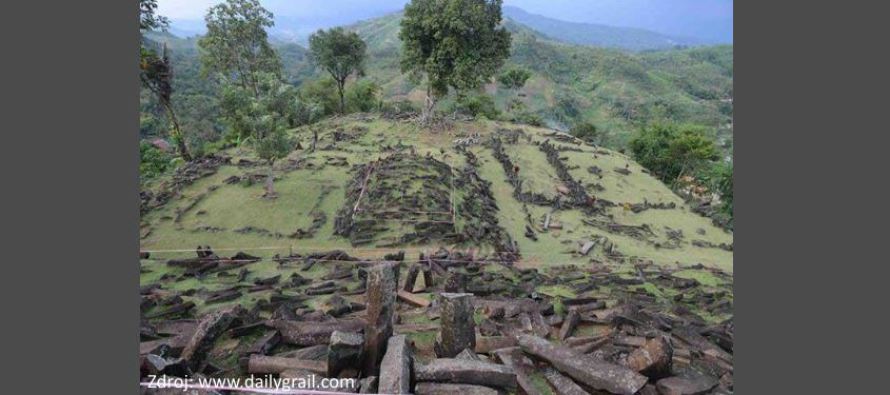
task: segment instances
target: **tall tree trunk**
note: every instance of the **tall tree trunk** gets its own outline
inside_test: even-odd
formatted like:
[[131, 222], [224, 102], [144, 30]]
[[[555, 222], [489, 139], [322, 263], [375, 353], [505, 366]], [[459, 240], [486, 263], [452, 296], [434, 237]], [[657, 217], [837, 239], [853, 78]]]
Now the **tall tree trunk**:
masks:
[[340, 100], [340, 104], [339, 111], [341, 115], [346, 113], [345, 112], [345, 105], [344, 90], [345, 80], [337, 80], [338, 86], [338, 91]]
[[181, 157], [187, 162], [193, 160], [188, 149], [177, 118], [173, 109], [171, 103], [164, 101], [164, 106], [173, 124], [174, 134], [174, 138], [176, 141], [178, 150]]
[[425, 105], [422, 112], [421, 119], [421, 124], [425, 125], [429, 125], [432, 121], [433, 115], [433, 110], [436, 102], [430, 85], [428, 85], [426, 94]]
[[265, 196], [268, 198], [275, 198], [274, 183], [273, 168], [274, 164], [274, 160], [269, 160], [269, 171], [268, 173], [265, 187], [266, 191]]

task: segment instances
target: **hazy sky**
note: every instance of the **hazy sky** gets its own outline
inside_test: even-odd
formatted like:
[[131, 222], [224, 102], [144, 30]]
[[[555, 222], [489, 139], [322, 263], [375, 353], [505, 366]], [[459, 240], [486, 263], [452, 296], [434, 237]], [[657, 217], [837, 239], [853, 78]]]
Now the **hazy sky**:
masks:
[[[616, 26], [637, 27], [672, 35], [696, 37], [712, 41], [732, 42], [733, 20], [733, 0], [505, 0], [504, 4], [520, 7], [529, 12], [567, 21], [597, 23]], [[262, 4], [277, 16], [290, 17], [302, 20], [317, 19], [336, 24], [344, 24], [381, 15], [401, 9], [408, 0], [263, 0]], [[159, 0], [159, 13], [174, 19], [202, 19], [208, 8], [222, 0]]]

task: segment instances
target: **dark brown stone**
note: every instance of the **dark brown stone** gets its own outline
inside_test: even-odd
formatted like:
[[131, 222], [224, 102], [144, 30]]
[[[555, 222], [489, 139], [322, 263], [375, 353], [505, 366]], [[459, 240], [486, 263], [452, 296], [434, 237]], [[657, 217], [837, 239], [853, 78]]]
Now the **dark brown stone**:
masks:
[[420, 269], [419, 265], [411, 265], [408, 271], [404, 285], [403, 290], [407, 292], [413, 292], [418, 274], [419, 274]]
[[701, 376], [694, 378], [675, 377], [663, 378], [656, 383], [656, 387], [661, 395], [698, 395], [706, 393], [718, 385], [718, 380], [707, 376]]
[[543, 370], [543, 374], [546, 380], [547, 380], [558, 395], [589, 395], [589, 393], [571, 379], [555, 369], [549, 367]]
[[397, 291], [398, 275], [395, 263], [388, 262], [376, 265], [368, 270], [367, 281], [367, 324], [365, 328], [365, 343], [364, 372], [365, 376], [378, 375], [380, 363], [385, 353], [388, 340], [393, 335], [393, 325]]
[[444, 285], [445, 292], [453, 293], [457, 293], [466, 291], [467, 283], [466, 275], [456, 270], [448, 270], [446, 278]]
[[374, 394], [378, 393], [378, 381], [379, 383], [378, 377], [374, 376], [370, 376], [364, 378], [359, 381], [359, 393], [366, 394]]
[[441, 293], [439, 297], [440, 315], [440, 331], [435, 344], [436, 354], [442, 358], [452, 358], [465, 349], [475, 350], [475, 332], [474, 309], [472, 300], [473, 294], [468, 294]]
[[492, 351], [503, 348], [514, 347], [518, 345], [516, 338], [511, 336], [479, 336], [476, 340], [475, 352], [485, 354], [491, 353]]
[[190, 368], [194, 371], [200, 371], [204, 364], [205, 360], [215, 341], [222, 333], [226, 331], [235, 319], [243, 312], [243, 308], [236, 306], [236, 307], [215, 312], [209, 314], [202, 319], [196, 328], [194, 333], [183, 349], [180, 357], [189, 364]]
[[364, 338], [361, 334], [345, 332], [335, 331], [331, 334], [327, 362], [328, 372], [327, 370], [328, 377], [337, 377], [341, 371], [347, 368], [357, 368], [361, 366], [364, 342]]
[[580, 320], [580, 315], [576, 309], [570, 309], [560, 329], [559, 338], [560, 340], [564, 340], [571, 336]]
[[361, 331], [365, 326], [366, 322], [361, 319], [352, 319], [350, 320], [341, 320], [326, 322], [292, 321], [278, 320], [274, 320], [270, 322], [271, 326], [279, 330], [282, 336], [282, 340], [286, 343], [299, 346], [310, 346], [322, 344], [328, 344], [333, 331], [350, 332], [355, 333]]
[[250, 357], [248, 364], [248, 373], [257, 374], [278, 374], [288, 370], [304, 370], [316, 374], [324, 376], [327, 372], [327, 365], [325, 361], [302, 360], [293, 358], [286, 358], [271, 356], [265, 356], [253, 353]]
[[516, 379], [519, 387], [526, 395], [543, 395], [534, 385], [530, 377], [535, 370], [533, 365], [529, 362], [525, 360], [525, 357], [519, 347], [498, 350], [494, 352], [495, 355], [501, 363], [513, 369], [516, 375]]
[[568, 347], [558, 346], [552, 344], [543, 338], [526, 335], [522, 335], [518, 337], [519, 344], [523, 351], [535, 357], [546, 361], [559, 371], [588, 386], [598, 390], [603, 390], [618, 394], [630, 395], [635, 393], [647, 383], [647, 378], [625, 367], [611, 363], [579, 353]]
[[631, 369], [654, 379], [670, 376], [673, 353], [672, 347], [668, 340], [663, 336], [659, 336], [655, 338], [647, 340], [643, 346], [635, 350], [629, 354], [624, 365]]
[[490, 386], [507, 389], [515, 389], [517, 385], [515, 372], [509, 367], [502, 365], [477, 361], [446, 358], [432, 360], [429, 364], [415, 366], [415, 377], [418, 382], [438, 382], [458, 384], [470, 384]]

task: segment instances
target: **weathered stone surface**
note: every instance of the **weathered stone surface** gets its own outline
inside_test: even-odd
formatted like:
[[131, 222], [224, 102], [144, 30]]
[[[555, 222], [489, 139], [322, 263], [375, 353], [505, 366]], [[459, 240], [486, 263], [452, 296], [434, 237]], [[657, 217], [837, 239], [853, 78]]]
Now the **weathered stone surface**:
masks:
[[590, 251], [595, 245], [596, 244], [592, 241], [588, 241], [584, 243], [579, 252], [583, 255], [588, 255]]
[[281, 342], [281, 334], [276, 330], [268, 331], [268, 332], [255, 341], [247, 351], [246, 354], [261, 354], [266, 355]]
[[269, 325], [279, 330], [283, 341], [289, 344], [300, 346], [310, 346], [329, 343], [331, 335], [334, 331], [349, 332], [360, 332], [365, 326], [365, 320], [359, 319], [352, 319], [350, 320], [341, 320], [326, 322], [292, 321], [282, 320], [273, 320], [269, 322]]
[[512, 336], [481, 336], [476, 339], [476, 346], [474, 351], [478, 353], [487, 354], [495, 350], [503, 348], [514, 347], [518, 345], [516, 338]]
[[413, 292], [415, 286], [416, 280], [420, 271], [420, 266], [415, 264], [410, 266], [406, 277], [404, 285], [403, 290], [407, 292]]
[[564, 340], [571, 336], [575, 329], [580, 319], [580, 315], [576, 309], [570, 309], [566, 317], [561, 326], [559, 334], [559, 339]]
[[367, 325], [365, 329], [366, 341], [365, 340], [364, 375], [377, 375], [379, 370], [379, 364], [385, 354], [386, 344], [393, 333], [393, 323], [397, 291], [398, 275], [395, 263], [381, 263], [369, 269], [367, 283]]
[[306, 347], [295, 350], [277, 354], [274, 356], [309, 360], [323, 361], [327, 360], [328, 349], [327, 345], [320, 344], [318, 345]]
[[453, 293], [464, 292], [467, 286], [467, 282], [466, 275], [456, 270], [448, 270], [446, 278], [444, 285], [444, 289], [446, 292]]
[[329, 377], [337, 377], [343, 369], [350, 368], [355, 368], [361, 366], [364, 342], [364, 338], [361, 334], [335, 331], [331, 335], [329, 346], [327, 372]]
[[553, 367], [584, 384], [598, 390], [605, 390], [617, 394], [631, 395], [635, 393], [647, 383], [647, 378], [625, 367], [607, 362], [587, 355], [581, 354], [568, 347], [556, 346], [544, 339], [534, 336], [522, 335], [518, 337], [519, 344], [523, 351], [533, 356], [549, 362]]
[[432, 270], [430, 266], [428, 265], [423, 265], [423, 267], [421, 268], [423, 276], [424, 283], [424, 287], [428, 289], [434, 286]]
[[513, 369], [516, 375], [516, 379], [520, 389], [527, 395], [543, 395], [533, 383], [530, 376], [535, 370], [533, 365], [529, 362], [525, 361], [524, 355], [519, 347], [513, 347], [513, 348], [497, 350], [494, 354], [504, 365]]
[[670, 376], [673, 353], [672, 347], [668, 340], [662, 336], [647, 340], [643, 346], [630, 353], [626, 359], [625, 366], [633, 370], [641, 373], [653, 379], [657, 379]]
[[370, 376], [364, 378], [359, 381], [359, 393], [368, 394], [374, 394], [378, 393], [378, 383], [379, 381], [377, 376]]
[[419, 307], [427, 307], [430, 305], [430, 301], [425, 297], [406, 292], [403, 289], [398, 292], [398, 298], [412, 305]]
[[244, 312], [243, 308], [236, 306], [236, 307], [215, 312], [207, 315], [201, 320], [192, 336], [185, 346], [180, 356], [183, 360], [187, 361], [193, 371], [200, 371], [208, 353], [211, 349], [215, 340], [225, 331], [229, 328], [235, 318]]
[[718, 380], [714, 378], [706, 376], [701, 376], [694, 378], [675, 377], [663, 378], [656, 383], [656, 387], [661, 395], [697, 395], [706, 393], [718, 385]]
[[440, 315], [440, 331], [435, 344], [436, 354], [443, 358], [452, 358], [465, 349], [475, 350], [475, 333], [474, 308], [472, 300], [473, 294], [463, 294], [443, 293], [439, 295]]
[[455, 359], [472, 360], [478, 361], [482, 361], [482, 358], [477, 354], [473, 351], [469, 349], [465, 349], [456, 356], [455, 355]]
[[425, 365], [416, 365], [415, 370], [415, 377], [418, 382], [430, 381], [435, 382], [484, 385], [508, 389], [515, 389], [517, 385], [515, 373], [512, 368], [502, 365], [477, 361], [446, 358], [439, 358]]
[[389, 394], [406, 394], [411, 392], [410, 384], [411, 382], [411, 368], [413, 364], [413, 352], [406, 335], [397, 335], [389, 338], [387, 346], [387, 350], [380, 366], [380, 372], [378, 388], [378, 393]]
[[324, 376], [327, 372], [326, 362], [322, 361], [303, 360], [291, 358], [286, 358], [254, 354], [250, 356], [248, 364], [248, 372], [254, 374], [277, 374], [289, 370], [304, 370], [316, 374]]
[[543, 370], [543, 374], [545, 378], [551, 385], [558, 395], [589, 395], [589, 393], [571, 379], [555, 369], [549, 367]]
[[422, 395], [499, 395], [499, 391], [493, 388], [479, 385], [459, 384], [438, 383], [430, 382], [420, 382], [415, 387], [415, 395]]

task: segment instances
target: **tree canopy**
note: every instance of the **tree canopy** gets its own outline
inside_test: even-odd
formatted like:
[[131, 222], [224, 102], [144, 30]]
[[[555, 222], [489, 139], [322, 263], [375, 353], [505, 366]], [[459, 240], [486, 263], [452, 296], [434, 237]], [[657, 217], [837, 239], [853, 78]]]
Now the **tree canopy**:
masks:
[[363, 73], [363, 64], [365, 60], [367, 47], [364, 41], [354, 32], [349, 32], [340, 27], [327, 30], [320, 30], [310, 36], [309, 40], [311, 56], [314, 63], [328, 72], [337, 84], [340, 101], [339, 110], [341, 114], [345, 112], [344, 88], [347, 78], [354, 73], [359, 74]]
[[717, 150], [712, 139], [706, 136], [703, 127], [692, 125], [679, 125], [671, 123], [657, 123], [644, 128], [630, 142], [630, 147], [637, 161], [650, 170], [667, 183], [671, 183], [683, 176], [691, 174], [709, 162], [719, 159]]
[[523, 87], [528, 79], [532, 76], [528, 70], [520, 68], [512, 68], [502, 73], [498, 78], [498, 82], [508, 89], [519, 89]]
[[268, 40], [266, 29], [274, 25], [273, 14], [261, 6], [258, 0], [226, 0], [226, 2], [211, 7], [205, 17], [208, 32], [198, 41], [202, 66], [205, 73], [216, 73], [225, 79], [236, 83], [253, 92], [255, 96], [259, 96], [259, 73], [264, 72], [280, 76], [282, 67], [280, 59]]
[[586, 122], [579, 122], [572, 126], [570, 130], [570, 134], [585, 141], [589, 143], [597, 144], [600, 138], [600, 134], [596, 126], [590, 123]]
[[511, 38], [510, 34], [505, 28], [500, 26], [502, 18], [501, 10], [502, 0], [412, 0], [405, 8], [400, 34], [403, 47], [401, 61], [402, 71], [410, 73], [416, 80], [425, 75], [427, 79], [427, 100], [424, 117], [428, 118], [435, 104], [436, 97], [447, 94], [449, 87], [461, 90], [472, 90], [488, 82], [501, 66], [509, 55]]

